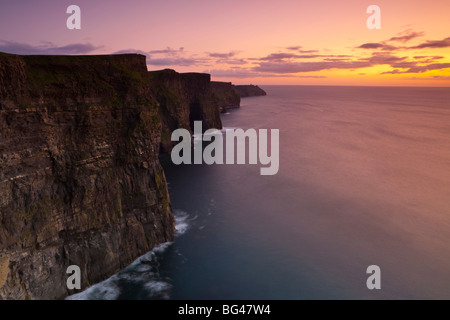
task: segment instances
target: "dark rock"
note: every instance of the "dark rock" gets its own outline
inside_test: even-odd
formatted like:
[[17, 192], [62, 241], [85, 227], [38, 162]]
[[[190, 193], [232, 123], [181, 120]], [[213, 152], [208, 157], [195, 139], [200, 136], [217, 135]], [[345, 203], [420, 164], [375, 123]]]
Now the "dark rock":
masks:
[[[172, 240], [174, 235], [174, 220], [170, 205], [165, 176], [158, 159], [161, 137], [161, 122], [158, 105], [151, 92], [144, 55], [92, 56], [21, 56], [0, 54], [0, 202], [0, 297], [7, 299], [49, 299], [62, 298], [70, 294], [66, 286], [66, 270], [69, 265], [78, 265], [82, 272], [82, 288], [105, 279], [160, 243]], [[209, 109], [201, 115], [216, 125]]]
[[171, 133], [178, 128], [184, 128], [192, 132], [194, 121], [202, 121], [204, 130], [211, 128], [221, 129], [222, 126], [218, 104], [212, 90], [210, 76], [209, 74], [195, 73], [178, 73], [173, 70], [167, 69], [166, 70], [152, 71], [148, 73], [153, 94], [159, 103], [159, 112], [162, 124], [161, 143], [161, 148], [162, 152], [170, 152], [174, 144], [171, 140]]
[[0, 299], [59, 299], [76, 292], [66, 289], [67, 266], [78, 265], [82, 273], [82, 289], [93, 283], [104, 280], [159, 244], [173, 239], [175, 231], [165, 176], [158, 159], [159, 152], [169, 152], [174, 144], [170, 140], [172, 131], [178, 128], [192, 130], [194, 120], [203, 120], [203, 129], [222, 128], [219, 109], [239, 105], [239, 97], [230, 83], [212, 83], [208, 74], [190, 73], [181, 74], [171, 70], [147, 72], [144, 56], [135, 54], [94, 56], [21, 56], [0, 53]]
[[218, 105], [221, 112], [226, 112], [227, 109], [238, 108], [240, 107], [240, 97], [231, 82], [216, 82], [211, 82], [212, 90], [214, 98]]
[[234, 85], [235, 89], [241, 98], [247, 97], [260, 96], [265, 96], [267, 95], [266, 92], [259, 87], [255, 85]]

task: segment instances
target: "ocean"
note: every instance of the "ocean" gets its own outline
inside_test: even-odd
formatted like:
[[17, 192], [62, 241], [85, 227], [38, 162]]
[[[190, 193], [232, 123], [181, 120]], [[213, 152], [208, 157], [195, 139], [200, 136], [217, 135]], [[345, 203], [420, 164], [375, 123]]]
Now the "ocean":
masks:
[[[325, 86], [261, 86], [269, 95], [242, 99], [241, 107], [221, 116], [225, 129], [280, 129], [280, 171], [274, 176], [260, 176], [260, 165], [173, 165], [169, 155], [161, 158], [169, 185], [172, 206], [176, 215], [178, 234], [174, 242], [161, 245], [109, 279], [69, 298], [74, 299], [450, 299], [450, 88], [351, 87]], [[381, 273], [381, 289], [369, 290], [366, 284], [368, 278], [367, 267], [378, 265]]]

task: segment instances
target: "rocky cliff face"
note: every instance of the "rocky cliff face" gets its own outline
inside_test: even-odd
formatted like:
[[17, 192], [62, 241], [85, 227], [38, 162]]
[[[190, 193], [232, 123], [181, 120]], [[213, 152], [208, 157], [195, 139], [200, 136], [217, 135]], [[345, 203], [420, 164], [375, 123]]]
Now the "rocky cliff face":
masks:
[[192, 132], [194, 121], [202, 121], [204, 130], [211, 128], [222, 129], [222, 124], [220, 118], [220, 112], [217, 101], [212, 88], [209, 74], [195, 73], [178, 73], [173, 70], [167, 69], [166, 70], [154, 71], [148, 73], [153, 93], [159, 104], [159, 113], [162, 121], [161, 148], [163, 152], [168, 152], [172, 149], [171, 134], [176, 128], [185, 128]]
[[[82, 273], [82, 287], [103, 280], [158, 244], [173, 239], [174, 225], [164, 173], [158, 161], [162, 127], [160, 109], [151, 92], [144, 56], [137, 55], [62, 57], [20, 56], [0, 54], [0, 297], [7, 299], [56, 299], [74, 293], [66, 288], [66, 270], [69, 265], [78, 265]], [[190, 114], [182, 108], [166, 111], [170, 116], [181, 110], [180, 117], [173, 117], [174, 126], [185, 126], [198, 117], [219, 126], [220, 120], [213, 111], [201, 108], [202, 96], [193, 97]], [[183, 94], [189, 95], [191, 88], [184, 88]]]
[[221, 112], [226, 112], [227, 109], [235, 108], [239, 108], [241, 99], [240, 96], [236, 90], [234, 85], [230, 82], [212, 82], [211, 84], [214, 98], [218, 105]]
[[235, 89], [241, 98], [257, 96], [266, 96], [266, 92], [259, 87], [255, 85], [234, 85]]

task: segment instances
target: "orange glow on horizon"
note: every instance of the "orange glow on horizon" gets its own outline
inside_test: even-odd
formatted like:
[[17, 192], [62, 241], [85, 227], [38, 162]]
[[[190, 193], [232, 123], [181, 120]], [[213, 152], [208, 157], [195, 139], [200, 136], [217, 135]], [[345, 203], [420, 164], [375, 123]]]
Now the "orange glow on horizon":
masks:
[[214, 80], [238, 83], [273, 84], [368, 85], [411, 86], [450, 86], [450, 23], [448, 17], [450, 1], [434, 0], [379, 0], [375, 3], [381, 8], [381, 29], [370, 30], [365, 23], [369, 16], [366, 11], [371, 2], [362, 2], [358, 0], [324, 1], [288, 0], [281, 2], [262, 0], [258, 2], [230, 0], [225, 3], [203, 0], [181, 1], [140, 0], [121, 2], [77, 0], [82, 12], [82, 30], [67, 30], [65, 23], [66, 3], [44, 0], [40, 2], [6, 2], [0, 6], [0, 52], [38, 54], [101, 54], [136, 52], [147, 55], [148, 70], [170, 68], [180, 72], [209, 72]]

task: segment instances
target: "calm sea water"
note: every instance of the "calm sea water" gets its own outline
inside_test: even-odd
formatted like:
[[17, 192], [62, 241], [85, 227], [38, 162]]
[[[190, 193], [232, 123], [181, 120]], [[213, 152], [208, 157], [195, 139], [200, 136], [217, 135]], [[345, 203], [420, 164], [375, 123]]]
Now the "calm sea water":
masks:
[[[165, 244], [141, 258], [119, 274], [72, 298], [93, 299], [149, 299], [153, 298], [190, 299], [378, 299], [435, 298], [450, 299], [450, 88], [329, 87], [301, 86], [266, 86], [268, 96], [242, 99], [242, 107], [223, 116], [223, 125], [228, 128], [280, 129], [280, 170], [276, 176], [263, 176], [259, 174], [260, 165], [172, 165], [169, 157], [162, 159], [169, 185], [172, 204], [177, 216], [179, 233], [174, 243]], [[381, 290], [368, 290], [366, 269], [370, 264], [381, 267]]]

